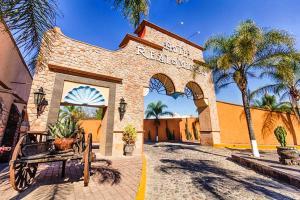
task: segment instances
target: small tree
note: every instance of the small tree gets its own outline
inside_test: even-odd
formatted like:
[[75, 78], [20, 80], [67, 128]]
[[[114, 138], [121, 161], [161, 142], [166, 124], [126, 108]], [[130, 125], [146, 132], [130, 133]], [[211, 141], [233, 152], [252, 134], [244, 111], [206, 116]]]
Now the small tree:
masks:
[[274, 133], [276, 137], [276, 139], [277, 139], [281, 146], [282, 147], [286, 147], [286, 138], [287, 134], [285, 128], [281, 126], [278, 126], [274, 131]]
[[154, 122], [156, 127], [156, 142], [158, 142], [158, 129], [160, 125], [160, 117], [168, 115], [171, 116], [175, 115], [173, 113], [169, 111], [166, 111], [164, 110], [168, 108], [168, 106], [164, 104], [160, 101], [156, 102], [154, 102], [150, 103], [147, 107], [147, 110], [145, 112], [146, 118], [150, 118], [152, 117], [154, 118]]
[[122, 140], [126, 143], [124, 144], [135, 144], [136, 139], [137, 135], [137, 133], [136, 129], [133, 125], [129, 124], [130, 125], [127, 125], [124, 129]]

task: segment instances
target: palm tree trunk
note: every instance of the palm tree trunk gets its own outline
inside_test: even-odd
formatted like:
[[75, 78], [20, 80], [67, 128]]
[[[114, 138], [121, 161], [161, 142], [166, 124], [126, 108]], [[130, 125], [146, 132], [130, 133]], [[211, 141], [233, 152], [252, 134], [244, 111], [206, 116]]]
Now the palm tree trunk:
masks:
[[260, 157], [254, 132], [252, 120], [250, 109], [249, 102], [248, 93], [245, 89], [244, 91], [241, 91], [242, 95], [243, 105], [247, 123], [249, 135], [252, 149], [253, 156], [256, 157]]
[[298, 103], [294, 97], [292, 95], [291, 97], [291, 102], [292, 108], [296, 117], [299, 122], [300, 122], [300, 115]]

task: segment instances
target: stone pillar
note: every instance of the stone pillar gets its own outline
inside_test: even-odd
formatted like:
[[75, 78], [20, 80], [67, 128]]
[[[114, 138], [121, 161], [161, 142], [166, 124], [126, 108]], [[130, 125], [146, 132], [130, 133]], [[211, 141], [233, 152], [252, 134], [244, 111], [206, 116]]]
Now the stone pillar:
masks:
[[201, 145], [212, 146], [215, 144], [219, 144], [220, 142], [220, 131], [218, 130], [213, 130], [212, 124], [211, 111], [212, 107], [208, 106], [208, 102], [207, 99], [201, 99], [195, 102], [195, 103], [198, 108], [199, 115], [200, 131], [200, 143]]

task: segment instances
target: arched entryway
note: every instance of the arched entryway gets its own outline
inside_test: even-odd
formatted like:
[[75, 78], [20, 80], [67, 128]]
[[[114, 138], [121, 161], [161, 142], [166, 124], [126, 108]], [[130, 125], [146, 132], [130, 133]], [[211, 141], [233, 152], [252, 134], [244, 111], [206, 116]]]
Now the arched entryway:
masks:
[[[208, 106], [207, 101], [204, 96], [203, 90], [201, 88], [195, 81], [189, 81], [185, 86], [183, 91], [178, 91], [174, 83], [171, 78], [165, 74], [159, 73], [154, 75], [150, 78], [149, 85], [149, 90], [147, 87], [144, 92], [144, 96], [145, 96], [154, 92], [158, 94], [164, 99], [166, 104], [169, 103], [174, 104], [174, 102], [180, 102], [184, 100], [185, 104], [180, 104], [175, 106], [181, 107], [185, 107], [186, 109], [193, 110], [193, 112], [186, 114], [178, 114], [176, 110], [169, 110], [174, 112], [176, 116], [170, 117], [163, 117], [158, 121], [160, 121], [158, 137], [158, 141], [171, 141], [169, 140], [177, 141], [199, 143], [201, 140], [201, 133], [205, 134], [206, 127], [210, 127], [210, 120], [209, 115], [205, 115], [208, 113], [203, 112]], [[145, 119], [144, 124], [144, 141], [154, 141], [155, 135], [154, 133], [157, 128], [153, 120], [149, 119]], [[145, 105], [145, 109], [147, 109], [147, 103], [149, 103], [148, 98]], [[169, 96], [169, 100], [166, 100], [166, 96]], [[172, 109], [174, 109], [174, 105], [172, 105]]]

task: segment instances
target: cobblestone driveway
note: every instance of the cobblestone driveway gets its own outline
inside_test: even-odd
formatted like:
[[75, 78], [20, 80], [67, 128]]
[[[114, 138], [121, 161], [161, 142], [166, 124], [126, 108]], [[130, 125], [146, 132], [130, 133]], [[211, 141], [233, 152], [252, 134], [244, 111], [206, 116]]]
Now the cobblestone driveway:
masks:
[[227, 159], [231, 154], [230, 150], [222, 149], [216, 149], [208, 147], [203, 147], [195, 145], [188, 145], [168, 143], [158, 143], [157, 145], [153, 144], [147, 144], [144, 146], [147, 159], [148, 168], [147, 175], [147, 186], [146, 199], [150, 200], [181, 199], [179, 200], [188, 199], [225, 199], [232, 200], [237, 199], [241, 200], [252, 199], [277, 199], [279, 200], [300, 199], [300, 191], [291, 186], [263, 176], [236, 164]]

